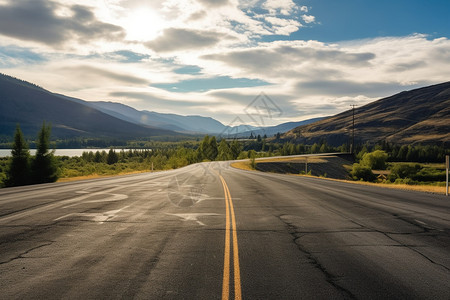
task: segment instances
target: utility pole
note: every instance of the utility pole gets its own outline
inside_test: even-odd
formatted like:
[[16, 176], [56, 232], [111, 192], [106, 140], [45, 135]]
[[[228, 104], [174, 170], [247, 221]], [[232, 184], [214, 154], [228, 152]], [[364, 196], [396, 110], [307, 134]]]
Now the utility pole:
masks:
[[354, 104], [353, 104], [349, 106], [353, 107], [352, 108], [352, 139], [351, 148], [350, 150], [351, 154], [354, 154], [354, 136], [355, 120], [355, 106], [358, 106]]

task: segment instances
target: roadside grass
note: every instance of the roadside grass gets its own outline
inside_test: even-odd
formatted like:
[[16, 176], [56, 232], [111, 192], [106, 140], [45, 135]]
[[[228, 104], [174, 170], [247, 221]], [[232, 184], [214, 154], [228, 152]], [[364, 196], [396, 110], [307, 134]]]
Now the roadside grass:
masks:
[[60, 178], [56, 181], [59, 182], [70, 182], [75, 181], [92, 179], [101, 178], [116, 177], [114, 176], [124, 175], [139, 174], [143, 173], [152, 172], [151, 170], [139, 170], [137, 171], [132, 171], [116, 173], [104, 174], [99, 174], [95, 173], [87, 175]]
[[289, 157], [283, 158], [285, 157], [271, 158], [260, 158], [256, 159], [256, 162], [262, 162], [266, 163], [271, 162], [295, 162], [302, 163], [306, 162], [311, 163], [325, 163], [327, 162], [326, 158], [330, 158], [332, 156], [307, 156], [309, 157], [304, 156], [302, 157]]
[[[390, 183], [375, 183], [360, 181], [345, 180], [339, 179], [321, 177], [309, 175], [301, 174], [293, 174], [287, 173], [286, 175], [317, 178], [324, 180], [328, 180], [348, 183], [362, 185], [380, 187], [394, 189], [406, 190], [415, 191], [425, 192], [439, 194], [445, 194], [446, 190], [445, 186], [428, 185], [424, 184], [418, 185], [396, 184]], [[245, 160], [232, 163], [231, 166], [232, 167], [239, 169], [251, 171], [258, 171], [251, 168], [250, 160]], [[277, 158], [275, 159], [265, 159], [263, 160], [257, 159], [256, 162], [289, 162], [293, 160], [300, 159], [304, 158]], [[312, 157], [308, 157], [308, 162], [309, 164]], [[316, 158], [319, 160], [321, 158]]]
[[249, 160], [242, 160], [244, 161], [240, 161], [232, 163], [231, 164], [232, 167], [239, 169], [251, 171], [257, 171], [251, 167], [251, 161]]

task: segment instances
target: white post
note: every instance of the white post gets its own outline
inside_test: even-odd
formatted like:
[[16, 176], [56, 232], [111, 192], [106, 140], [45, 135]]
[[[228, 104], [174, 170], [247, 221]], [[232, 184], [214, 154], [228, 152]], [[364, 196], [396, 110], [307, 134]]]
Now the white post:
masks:
[[446, 155], [446, 196], [448, 196], [449, 192], [449, 155]]
[[309, 174], [308, 173], [308, 158], [306, 155], [305, 160], [305, 175]]

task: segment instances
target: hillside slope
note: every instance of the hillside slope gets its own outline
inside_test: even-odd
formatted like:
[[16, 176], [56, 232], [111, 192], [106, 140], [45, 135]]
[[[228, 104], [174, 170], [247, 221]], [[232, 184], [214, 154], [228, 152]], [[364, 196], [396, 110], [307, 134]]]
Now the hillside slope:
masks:
[[110, 102], [102, 102], [92, 102], [91, 105], [106, 113], [128, 120], [137, 124], [143, 124], [175, 131], [189, 133], [215, 133], [223, 131], [225, 127], [222, 123], [210, 117], [196, 116], [185, 116], [174, 114], [161, 113], [143, 110], [144, 111], [139, 111], [133, 108], [120, 103]]
[[35, 136], [42, 125], [43, 121], [51, 123], [52, 127], [52, 136], [61, 138], [74, 137], [88, 137], [131, 138], [157, 136], [155, 135], [177, 135], [174, 132], [157, 128], [144, 127], [122, 120], [116, 118], [91, 107], [65, 99], [59, 95], [54, 94], [44, 89], [26, 82], [4, 75], [0, 75], [0, 135], [11, 136], [14, 132], [16, 124], [20, 124], [22, 130], [26, 136]]
[[[434, 143], [441, 144], [450, 142], [450, 82], [444, 83], [404, 92], [355, 108], [355, 142], [376, 142], [384, 140], [401, 144], [414, 143], [422, 143], [427, 144]], [[304, 143], [312, 143], [324, 140], [333, 145], [340, 145], [349, 141], [352, 127], [352, 109], [339, 114], [308, 125], [298, 127], [284, 134], [281, 138]]]

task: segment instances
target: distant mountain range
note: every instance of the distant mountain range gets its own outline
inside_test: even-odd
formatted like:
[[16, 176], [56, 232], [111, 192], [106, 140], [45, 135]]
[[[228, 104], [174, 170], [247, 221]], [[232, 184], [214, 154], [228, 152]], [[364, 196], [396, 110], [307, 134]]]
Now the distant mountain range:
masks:
[[[44, 120], [52, 125], [52, 138], [76, 138], [81, 137], [110, 138], [126, 140], [161, 136], [168, 137], [181, 137], [185, 135], [200, 135], [207, 134], [226, 137], [230, 133], [235, 137], [247, 137], [251, 135], [271, 136], [285, 132], [280, 139], [309, 144], [325, 140], [332, 145], [339, 145], [350, 142], [352, 126], [352, 109], [331, 117], [284, 123], [276, 126], [260, 128], [244, 125], [229, 127], [210, 117], [166, 114], [149, 111], [140, 111], [120, 103], [98, 101], [92, 102], [53, 93], [33, 84], [0, 73], [0, 136], [11, 138], [18, 122], [26, 136], [35, 137]], [[450, 82], [444, 83], [404, 92], [355, 108], [355, 139], [358, 143], [385, 141], [402, 144], [427, 143], [448, 145], [450, 141]]]
[[36, 135], [44, 120], [52, 125], [52, 137], [106, 137], [113, 138], [146, 137], [165, 135], [176, 135], [175, 132], [158, 128], [147, 127], [141, 126], [115, 118], [98, 110], [67, 99], [37, 86], [5, 75], [0, 75], [0, 135], [11, 136], [14, 132], [16, 124], [20, 124], [22, 130], [26, 136], [32, 137]]
[[[359, 143], [385, 141], [400, 144], [411, 144], [415, 143], [449, 145], [450, 141], [450, 82], [439, 84], [404, 92], [355, 108], [355, 140]], [[332, 145], [340, 145], [349, 141], [352, 129], [352, 109], [322, 120], [290, 130], [281, 137], [284, 139], [309, 144], [325, 140]]]
[[261, 128], [245, 125], [241, 125], [233, 127], [226, 126], [213, 118], [198, 116], [185, 116], [173, 114], [166, 114], [149, 111], [140, 111], [120, 103], [99, 101], [91, 102], [50, 92], [36, 85], [0, 73], [0, 135], [7, 136], [12, 136], [16, 126], [19, 122], [25, 135], [31, 137], [36, 135], [44, 120], [52, 124], [52, 136], [59, 138], [90, 137], [102, 137], [126, 139], [161, 136], [180, 136], [188, 134], [201, 135], [205, 134], [218, 135], [228, 132], [237, 133], [236, 137], [249, 137], [253, 132], [255, 136], [259, 134], [268, 136], [287, 131], [300, 125], [309, 123], [317, 119], [298, 122], [291, 122], [269, 127]]

